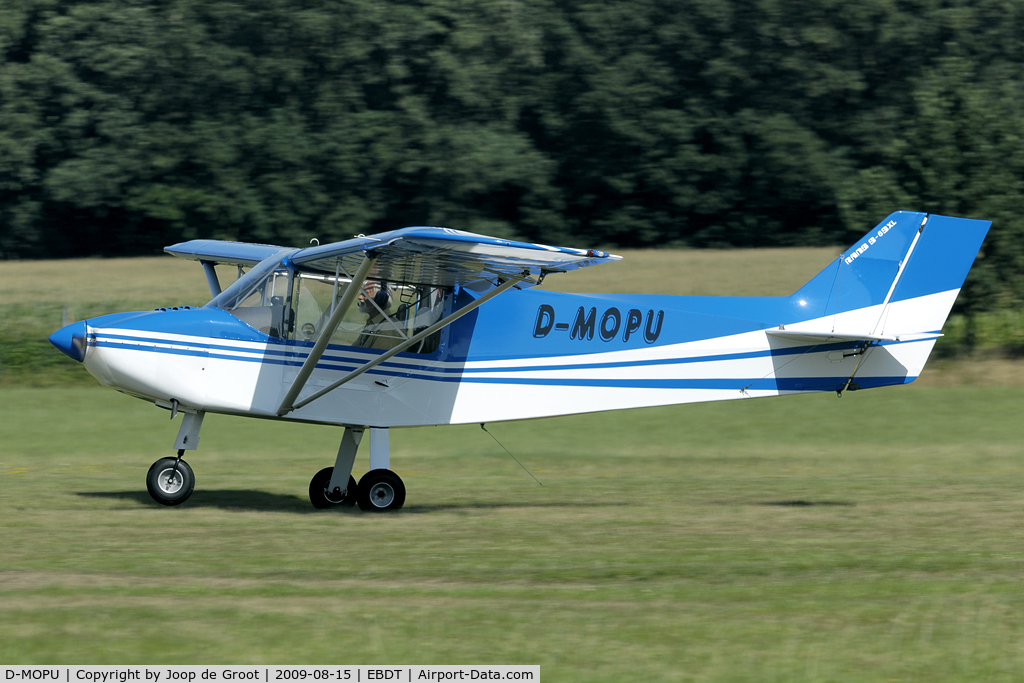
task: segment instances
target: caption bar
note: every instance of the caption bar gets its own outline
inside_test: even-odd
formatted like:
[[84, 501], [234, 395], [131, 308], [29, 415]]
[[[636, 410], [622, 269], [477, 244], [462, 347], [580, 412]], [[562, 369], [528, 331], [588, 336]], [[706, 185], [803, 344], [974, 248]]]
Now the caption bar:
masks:
[[408, 665], [374, 666], [367, 665], [297, 666], [182, 666], [175, 665], [91, 666], [37, 666], [2, 666], [2, 683], [204, 683], [209, 681], [239, 683], [296, 683], [385, 681], [391, 683], [439, 682], [454, 681], [527, 681], [534, 683], [540, 680], [540, 665], [438, 665], [434, 666]]

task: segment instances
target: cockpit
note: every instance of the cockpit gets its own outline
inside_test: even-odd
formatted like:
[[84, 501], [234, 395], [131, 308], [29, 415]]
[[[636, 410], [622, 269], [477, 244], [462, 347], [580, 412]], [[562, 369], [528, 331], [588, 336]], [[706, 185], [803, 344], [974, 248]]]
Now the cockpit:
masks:
[[[296, 268], [287, 264], [286, 258], [292, 250], [284, 250], [271, 258], [264, 260], [242, 275], [208, 304], [226, 311], [260, 332], [279, 339], [315, 343], [352, 283], [352, 278], [339, 270], [333, 274]], [[440, 321], [451, 304], [451, 288], [377, 279], [371, 277], [364, 281], [355, 301], [345, 313], [330, 339], [330, 344], [377, 349], [390, 349]], [[405, 350], [411, 353], [432, 354], [439, 348], [442, 334], [440, 329]]]

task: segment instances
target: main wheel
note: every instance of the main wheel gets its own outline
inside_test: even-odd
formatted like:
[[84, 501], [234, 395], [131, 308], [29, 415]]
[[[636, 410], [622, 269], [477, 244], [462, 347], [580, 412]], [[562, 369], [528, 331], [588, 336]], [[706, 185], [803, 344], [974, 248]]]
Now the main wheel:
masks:
[[187, 500], [193, 492], [195, 481], [194, 473], [189, 465], [183, 460], [171, 457], [158, 459], [150, 468], [147, 475], [147, 488], [153, 499], [159, 503], [169, 506], [179, 505]]
[[361, 510], [368, 511], [382, 511], [398, 509], [403, 506], [406, 496], [405, 486], [400, 477], [389, 470], [379, 469], [366, 473], [359, 482], [358, 495], [358, 503]]
[[332, 492], [327, 491], [333, 472], [333, 466], [321, 470], [314, 475], [310, 482], [309, 489], [309, 497], [312, 504], [315, 508], [328, 508], [336, 505], [349, 506], [355, 505], [357, 493], [357, 485], [355, 479], [350, 475], [346, 495], [336, 495]]

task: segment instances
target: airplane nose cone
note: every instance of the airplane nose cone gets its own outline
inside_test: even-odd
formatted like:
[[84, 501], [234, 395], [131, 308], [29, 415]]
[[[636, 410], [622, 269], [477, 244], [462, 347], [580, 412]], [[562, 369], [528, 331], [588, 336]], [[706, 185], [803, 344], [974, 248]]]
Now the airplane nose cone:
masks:
[[49, 341], [59, 350], [70, 358], [80, 362], [84, 360], [86, 345], [87, 327], [85, 321], [79, 321], [68, 325], [55, 332], [49, 337]]

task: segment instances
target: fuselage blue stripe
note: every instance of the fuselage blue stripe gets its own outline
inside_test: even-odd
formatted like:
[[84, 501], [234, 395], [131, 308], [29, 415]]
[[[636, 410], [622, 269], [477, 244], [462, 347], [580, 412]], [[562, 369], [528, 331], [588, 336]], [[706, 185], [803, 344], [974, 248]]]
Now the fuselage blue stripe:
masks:
[[[410, 372], [457, 375], [461, 377], [477, 374], [492, 374], [496, 372], [539, 372], [575, 370], [593, 370], [731, 361], [804, 354], [815, 351], [819, 352], [855, 348], [854, 342], [834, 342], [764, 350], [685, 357], [550, 365], [521, 365], [502, 367], [468, 368], [464, 367], [426, 367], [418, 363], [393, 361], [382, 363], [380, 367]], [[291, 351], [272, 349], [268, 343], [266, 350], [201, 342], [188, 342], [95, 332], [92, 337], [103, 341], [102, 346], [114, 346], [159, 352], [176, 353], [169, 348], [147, 346], [153, 344], [231, 352], [242, 355], [209, 354], [212, 358], [300, 366], [306, 358], [306, 349]], [[340, 365], [358, 367], [370, 359], [339, 355], [329, 346], [328, 351], [317, 364], [318, 368], [332, 369]], [[177, 355], [205, 355], [201, 352], [178, 349], [186, 352]], [[118, 344], [110, 340], [141, 342], [137, 345]], [[884, 345], [902, 342], [885, 342]], [[332, 347], [340, 351], [342, 347]]]
[[[428, 381], [554, 386], [685, 389], [706, 389], [737, 390], [748, 388], [759, 390], [770, 389], [791, 390], [834, 390], [835, 386], [845, 384], [847, 377], [766, 378], [639, 379], [536, 378], [463, 376], [459, 377], [426, 375], [413, 372], [398, 372], [377, 366], [366, 373], [379, 376], [416, 379]], [[274, 358], [240, 357], [181, 348], [166, 348], [93, 339], [89, 342], [91, 346], [173, 355], [213, 358], [225, 360], [298, 367], [302, 362]], [[868, 377], [863, 379], [858, 378], [860, 385], [866, 387], [866, 382], [889, 384], [907, 382], [911, 378], [895, 377]], [[361, 361], [351, 362], [347, 365], [339, 363], [325, 363], [321, 361], [318, 366], [328, 370], [348, 371], [361, 366]], [[501, 368], [490, 372], [505, 374], [521, 371]]]

